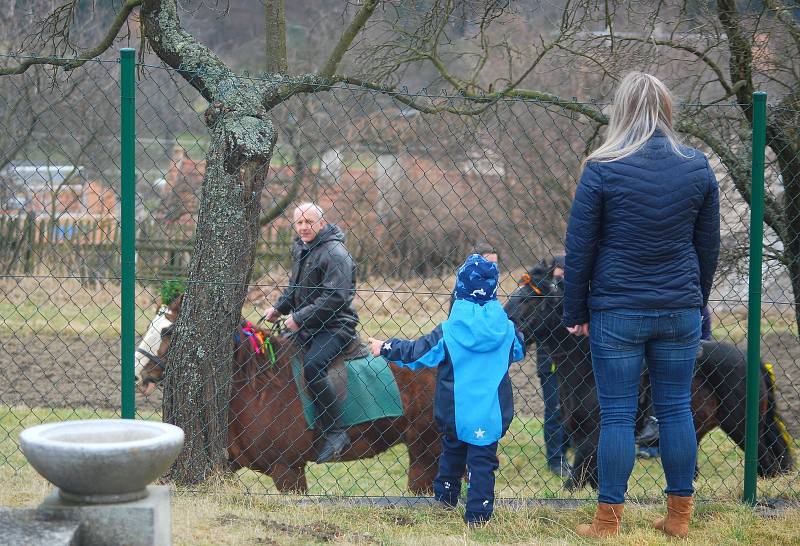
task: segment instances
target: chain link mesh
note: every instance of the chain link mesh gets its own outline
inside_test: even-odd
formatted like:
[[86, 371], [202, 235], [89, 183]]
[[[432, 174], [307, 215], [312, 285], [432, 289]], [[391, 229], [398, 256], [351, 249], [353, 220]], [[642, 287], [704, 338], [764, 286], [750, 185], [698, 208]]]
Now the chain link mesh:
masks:
[[[346, 245], [357, 267], [356, 307], [360, 337], [420, 337], [448, 317], [456, 267], [484, 241], [499, 255], [502, 303], [525, 285], [524, 276], [535, 264], [561, 254], [566, 221], [582, 158], [598, 140], [599, 125], [566, 106], [519, 99], [477, 104], [456, 96], [379, 92], [344, 85], [292, 97], [268, 112], [279, 135], [260, 200], [265, 216], [283, 203], [316, 202], [347, 235]], [[50, 420], [120, 415], [118, 64], [90, 61], [82, 78], [68, 77], [53, 83], [43, 71], [1, 78], [0, 251], [0, 327], [3, 341], [0, 347], [0, 460], [4, 472], [18, 472], [25, 463], [15, 440], [22, 427]], [[162, 282], [188, 276], [210, 141], [203, 115], [208, 105], [175, 70], [140, 64], [137, 88], [137, 335], [144, 337], [160, 307]], [[302, 382], [277, 373], [262, 385], [262, 396], [281, 400], [281, 410], [259, 417], [286, 431], [273, 437], [243, 425], [230, 438], [230, 450], [278, 450], [268, 474], [243, 467], [229, 475], [249, 493], [272, 493], [306, 483], [308, 495], [399, 496], [421, 493], [409, 487], [409, 472], [435, 473], [438, 437], [432, 417], [432, 375], [396, 373], [407, 422], [391, 418], [358, 427], [352, 439], [369, 456], [349, 462], [315, 465], [310, 454], [298, 455], [293, 430], [301, 429], [304, 443], [312, 434], [297, 398]], [[732, 405], [737, 412], [709, 417], [735, 421], [712, 430], [702, 439], [698, 456], [697, 495], [702, 498], [739, 497], [743, 473], [744, 385], [749, 207], [737, 188], [738, 160], [749, 169], [749, 129], [738, 104], [682, 105], [679, 117], [684, 126], [701, 127], [710, 139], [685, 138], [708, 154], [720, 182], [723, 251], [711, 301], [713, 339], [739, 348], [714, 384], [698, 385], [694, 404]], [[510, 431], [500, 442], [496, 490], [499, 497], [584, 498], [593, 494], [589, 486], [566, 490], [557, 454], [548, 456], [544, 435], [557, 435], [562, 425], [553, 377], [560, 388], [561, 404], [585, 406], [586, 423], [567, 426], [565, 460], [571, 460], [580, 441], [597, 436], [586, 424], [600, 422], [595, 401], [573, 399], [592, 389], [593, 377], [563, 369], [564, 361], [538, 367], [534, 344], [523, 362], [510, 366], [516, 412]], [[800, 374], [797, 323], [785, 234], [767, 221], [765, 240], [762, 352], [765, 406], [762, 425], [773, 431], [767, 450], [791, 452], [800, 433]], [[262, 365], [288, 358], [284, 342], [249, 344], [261, 316], [289, 284], [293, 233], [290, 206], [261, 227], [252, 276], [242, 314], [254, 329], [239, 329], [234, 343]], [[665, 484], [656, 450], [641, 447], [628, 492], [634, 498], [657, 497]], [[760, 496], [797, 498], [800, 488], [796, 469], [758, 480]], [[775, 150], [768, 150], [767, 200], [780, 204], [784, 185]], [[162, 419], [161, 389], [147, 397], [137, 395], [137, 418]], [[239, 399], [236, 416], [243, 413], [241, 382], [234, 378], [232, 399]], [[723, 143], [729, 158], [706, 145], [711, 138]], [[240, 83], [259, 85], [259, 80], [243, 78]], [[152, 351], [163, 351], [160, 336]]]

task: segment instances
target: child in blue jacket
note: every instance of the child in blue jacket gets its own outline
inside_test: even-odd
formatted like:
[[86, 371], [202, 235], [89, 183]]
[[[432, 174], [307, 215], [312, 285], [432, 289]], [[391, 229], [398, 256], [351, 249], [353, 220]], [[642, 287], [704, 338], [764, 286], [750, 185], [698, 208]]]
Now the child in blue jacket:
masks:
[[495, 473], [498, 466], [497, 443], [507, 430], [514, 414], [511, 383], [508, 373], [510, 363], [521, 360], [525, 353], [523, 340], [497, 300], [498, 267], [477, 253], [469, 256], [457, 273], [456, 296], [449, 318], [430, 333], [416, 340], [389, 339], [385, 341], [369, 339], [373, 355], [380, 355], [400, 366], [416, 369], [423, 367], [439, 367], [434, 405], [434, 415], [442, 436], [442, 451], [434, 487], [435, 499], [455, 508], [461, 491], [461, 478], [467, 469], [468, 487], [465, 522], [471, 525], [488, 521], [493, 513]]

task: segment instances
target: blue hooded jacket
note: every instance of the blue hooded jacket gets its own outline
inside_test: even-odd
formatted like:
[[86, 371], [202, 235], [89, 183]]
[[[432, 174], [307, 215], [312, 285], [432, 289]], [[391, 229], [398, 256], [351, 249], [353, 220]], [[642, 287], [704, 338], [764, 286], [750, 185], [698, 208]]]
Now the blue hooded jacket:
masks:
[[464, 299], [459, 299], [454, 302], [449, 318], [430, 333], [417, 340], [388, 339], [383, 345], [381, 355], [400, 366], [416, 369], [423, 367], [439, 367], [435, 398], [434, 415], [441, 432], [470, 444], [482, 446], [496, 442], [506, 433], [514, 414], [511, 380], [508, 375], [509, 364], [520, 360], [526, 355], [523, 340], [497, 300], [493, 299], [481, 305]]

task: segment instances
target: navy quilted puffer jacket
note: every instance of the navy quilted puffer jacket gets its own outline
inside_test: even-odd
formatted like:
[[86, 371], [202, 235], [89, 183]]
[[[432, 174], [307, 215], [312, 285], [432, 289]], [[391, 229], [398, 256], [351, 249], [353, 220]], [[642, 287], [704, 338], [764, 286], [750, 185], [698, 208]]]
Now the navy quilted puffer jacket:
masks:
[[589, 322], [589, 309], [653, 309], [702, 307], [707, 303], [718, 258], [720, 241], [719, 216], [719, 191], [716, 178], [704, 153], [690, 148], [682, 149], [689, 159], [676, 155], [664, 134], [657, 132], [643, 147], [631, 156], [612, 162], [591, 162], [586, 165], [577, 188], [567, 229], [564, 322], [566, 327]]

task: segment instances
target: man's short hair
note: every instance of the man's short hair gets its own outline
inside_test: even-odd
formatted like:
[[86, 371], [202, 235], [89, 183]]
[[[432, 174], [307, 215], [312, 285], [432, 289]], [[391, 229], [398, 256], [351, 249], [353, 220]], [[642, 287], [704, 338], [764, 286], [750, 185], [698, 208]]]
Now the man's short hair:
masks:
[[295, 211], [302, 209], [309, 210], [307, 209], [312, 209], [317, 212], [320, 219], [324, 218], [324, 212], [322, 208], [316, 204], [312, 202], [304, 202], [299, 204], [295, 207]]
[[494, 245], [486, 241], [481, 241], [475, 245], [475, 253], [480, 255], [493, 254], [499, 254], [496, 249]]

